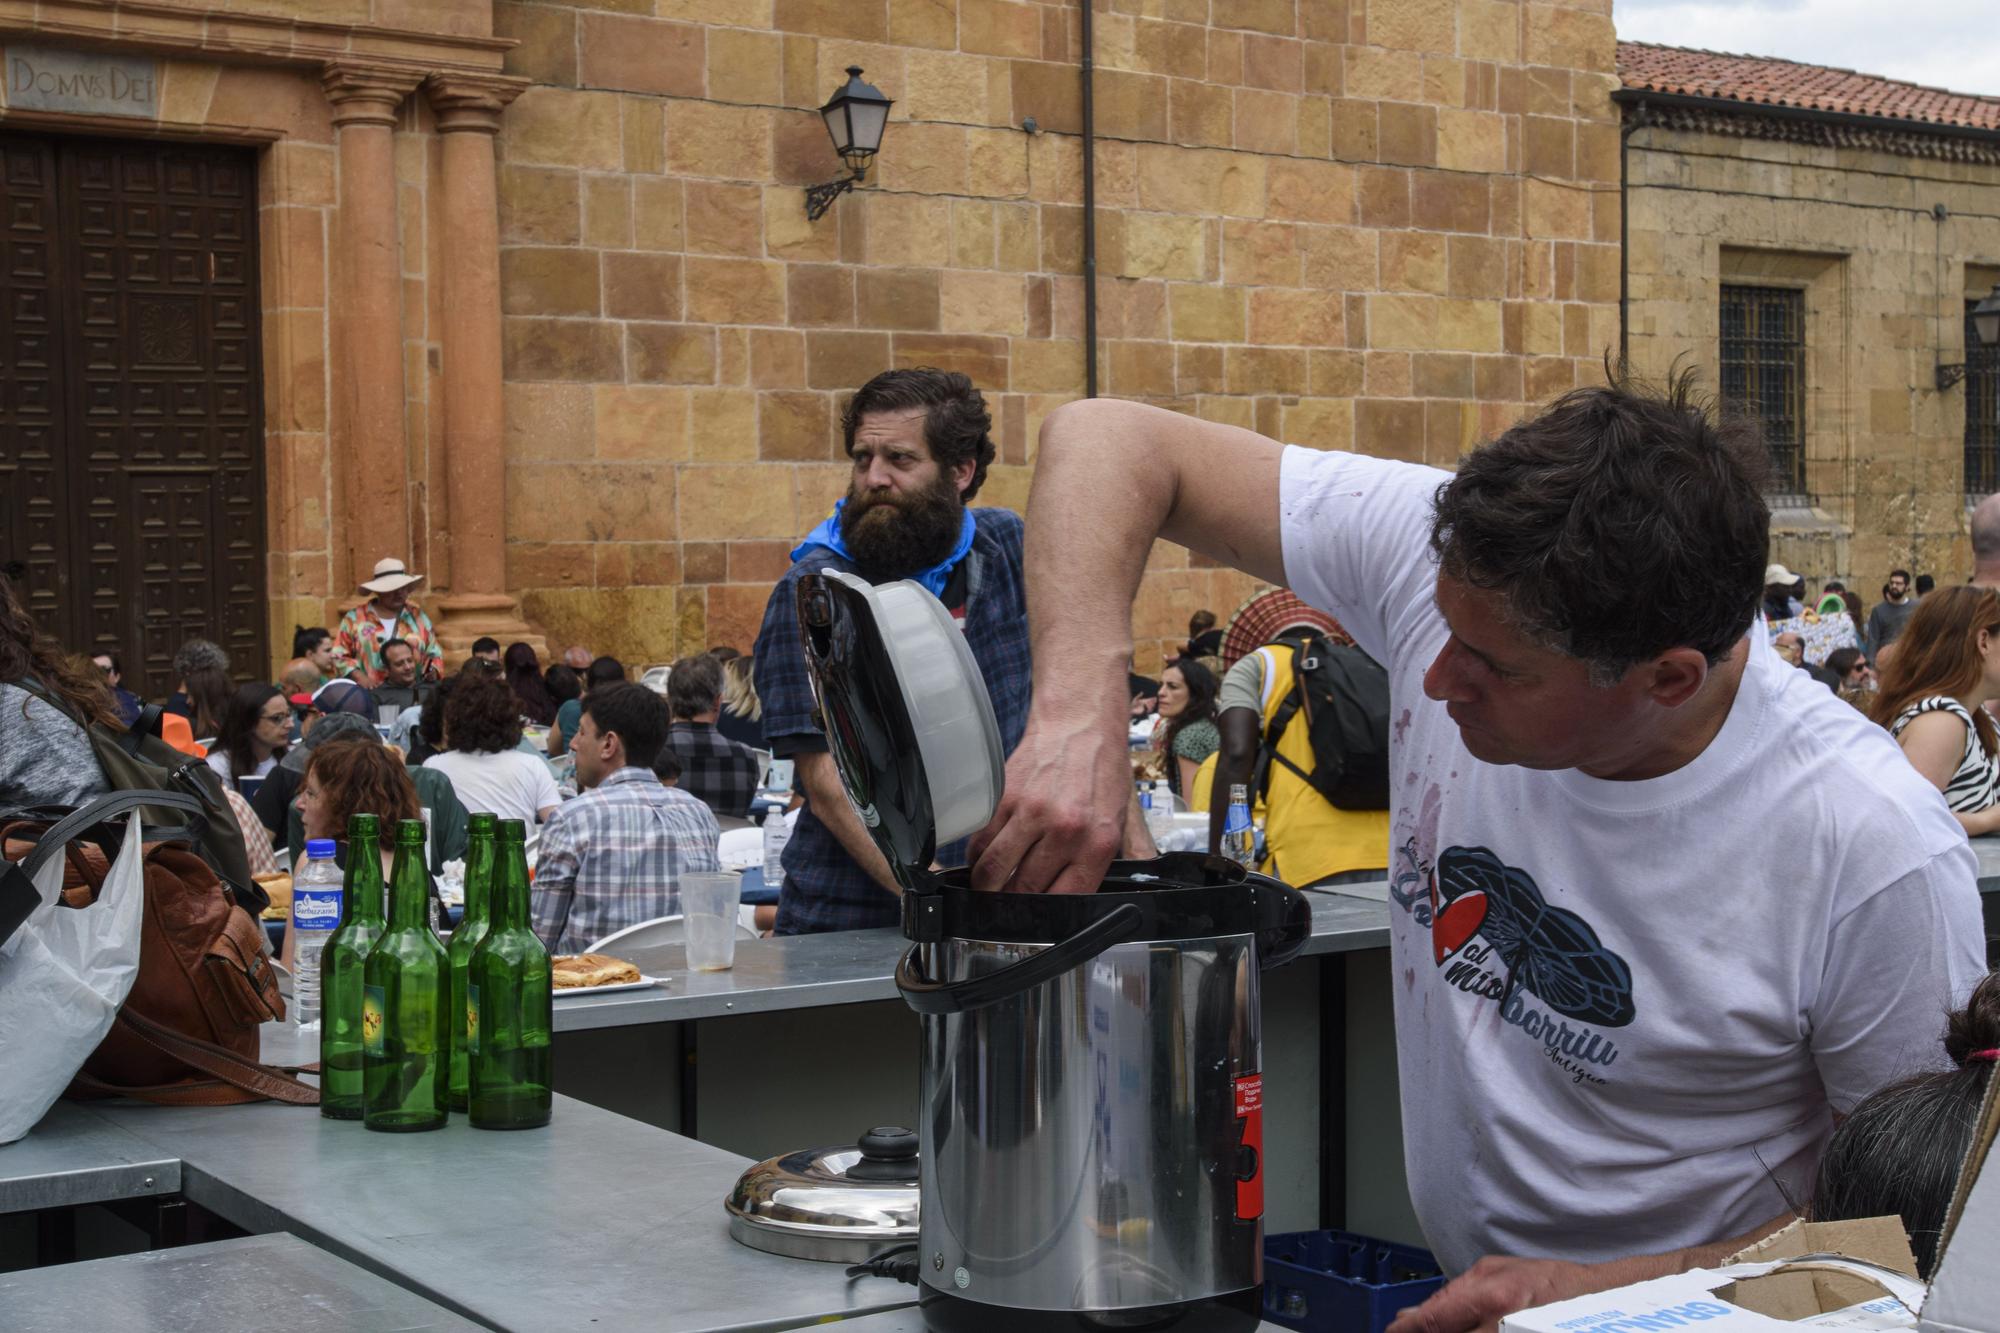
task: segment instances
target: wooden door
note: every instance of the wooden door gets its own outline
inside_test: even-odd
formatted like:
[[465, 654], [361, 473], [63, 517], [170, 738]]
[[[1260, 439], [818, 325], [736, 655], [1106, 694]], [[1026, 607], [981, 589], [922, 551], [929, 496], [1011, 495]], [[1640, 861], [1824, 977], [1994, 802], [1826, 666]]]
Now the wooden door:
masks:
[[[0, 421], [17, 473], [49, 482], [24, 492], [35, 516], [54, 515], [55, 540], [37, 542], [32, 521], [19, 538], [0, 534], [0, 559], [27, 563], [26, 588], [44, 627], [80, 652], [120, 652], [130, 689], [157, 698], [174, 687], [171, 658], [185, 637], [210, 637], [227, 649], [241, 678], [264, 675], [268, 656], [254, 169], [248, 151], [187, 145], [1, 136], [9, 261], [0, 279], [14, 342], [32, 347], [43, 332], [52, 347], [46, 408], [40, 402], [39, 362], [24, 358], [6, 372]], [[35, 229], [53, 199], [57, 242], [46, 244]], [[60, 451], [53, 466], [31, 450], [36, 437], [52, 440]], [[45, 276], [31, 262], [41, 248], [52, 253]]]

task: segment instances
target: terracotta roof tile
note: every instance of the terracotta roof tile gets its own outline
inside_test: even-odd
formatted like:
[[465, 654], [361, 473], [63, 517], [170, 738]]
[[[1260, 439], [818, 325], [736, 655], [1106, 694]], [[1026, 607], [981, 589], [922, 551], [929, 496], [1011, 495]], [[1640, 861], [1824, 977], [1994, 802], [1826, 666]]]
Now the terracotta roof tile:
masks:
[[2000, 130], [2000, 98], [1958, 93], [1827, 66], [1633, 42], [1618, 42], [1617, 69], [1626, 88], [1741, 102], [1747, 104], [1825, 111], [1982, 130]]

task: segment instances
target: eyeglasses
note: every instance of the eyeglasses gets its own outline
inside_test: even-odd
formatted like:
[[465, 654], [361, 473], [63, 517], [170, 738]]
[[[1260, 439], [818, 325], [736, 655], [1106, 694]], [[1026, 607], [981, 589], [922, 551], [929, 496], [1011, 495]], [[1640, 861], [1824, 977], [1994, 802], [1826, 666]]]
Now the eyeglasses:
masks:
[[260, 721], [270, 723], [290, 722], [292, 716], [290, 707], [288, 705], [283, 712], [276, 713], [266, 712], [260, 716]]

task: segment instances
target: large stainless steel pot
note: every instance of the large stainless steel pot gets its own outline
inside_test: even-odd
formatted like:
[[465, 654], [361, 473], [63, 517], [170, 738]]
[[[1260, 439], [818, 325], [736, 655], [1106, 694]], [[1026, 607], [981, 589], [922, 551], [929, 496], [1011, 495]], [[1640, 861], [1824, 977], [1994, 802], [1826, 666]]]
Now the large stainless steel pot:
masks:
[[[1258, 972], [1294, 957], [1309, 935], [1310, 909], [1298, 892], [1218, 858], [1189, 855], [1114, 864], [1098, 894], [1073, 896], [973, 892], [963, 872], [929, 872], [937, 845], [983, 825], [998, 798], [1001, 757], [983, 684], [948, 617], [924, 609], [913, 584], [880, 589], [832, 573], [801, 582], [800, 616], [830, 746], [856, 808], [902, 882], [905, 934], [914, 942], [898, 971], [899, 990], [923, 1018], [919, 1277], [925, 1322], [940, 1333], [968, 1330], [1107, 1329], [1250, 1330], [1259, 1322], [1264, 1168]], [[933, 790], [950, 796], [951, 823], [934, 818]]]

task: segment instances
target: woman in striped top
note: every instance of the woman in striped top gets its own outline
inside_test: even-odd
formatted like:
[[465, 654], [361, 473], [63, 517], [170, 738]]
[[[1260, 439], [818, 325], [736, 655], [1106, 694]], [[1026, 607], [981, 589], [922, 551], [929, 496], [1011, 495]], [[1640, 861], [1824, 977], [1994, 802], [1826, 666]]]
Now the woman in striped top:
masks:
[[2000, 697], [2000, 595], [1989, 588], [1953, 587], [1936, 591], [1919, 602], [1884, 671], [1871, 716], [1896, 737], [1913, 766], [1940, 789], [1969, 836], [2000, 832], [2000, 734], [1983, 705]]

